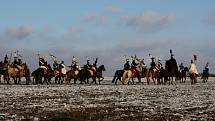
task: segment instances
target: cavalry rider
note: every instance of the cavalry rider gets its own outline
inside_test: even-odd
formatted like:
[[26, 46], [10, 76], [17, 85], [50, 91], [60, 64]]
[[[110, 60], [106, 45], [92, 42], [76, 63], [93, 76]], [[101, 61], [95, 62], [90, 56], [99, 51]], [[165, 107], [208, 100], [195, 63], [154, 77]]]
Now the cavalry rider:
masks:
[[160, 69], [162, 66], [161, 60], [159, 58], [158, 63], [158, 68]]
[[59, 64], [59, 68], [61, 72], [61, 73], [65, 75], [66, 73], [66, 64], [65, 66], [64, 61], [61, 61], [60, 66]]
[[150, 59], [152, 60], [150, 64], [151, 68], [150, 67], [151, 70], [155, 68], [156, 67], [155, 58], [153, 57]]
[[71, 69], [75, 71], [78, 70], [79, 70], [79, 66], [78, 65], [77, 59], [73, 56], [71, 67]]
[[135, 56], [131, 56], [131, 60], [132, 60], [131, 66], [135, 67], [139, 64], [136, 63], [137, 57], [136, 59], [136, 54]]
[[47, 63], [43, 57], [39, 57], [39, 66], [41, 67], [42, 66], [46, 66]]
[[46, 71], [44, 72], [45, 74], [48, 73], [48, 69], [47, 60], [46, 62], [44, 58], [39, 56], [39, 68], [42, 68]]
[[184, 68], [183, 64], [182, 62], [179, 66], [179, 70], [181, 73]]
[[209, 74], [209, 62], [207, 62], [205, 66], [205, 69], [204, 70], [206, 74]]
[[95, 62], [93, 67], [92, 63], [91, 65], [90, 62], [89, 58], [87, 58], [87, 62], [86, 66], [89, 71], [90, 71], [91, 75], [94, 75], [96, 72], [96, 68], [94, 67], [97, 62], [96, 63], [97, 59]]
[[59, 69], [59, 65], [57, 61], [58, 60], [54, 60], [53, 67], [54, 70], [58, 70]]
[[136, 56], [135, 54], [135, 56], [131, 56], [132, 61], [131, 66], [131, 68], [133, 72], [135, 75], [139, 73], [139, 70], [138, 72], [137, 67], [138, 63], [137, 65], [136, 60], [138, 60]]
[[19, 51], [15, 52], [14, 57], [13, 66], [19, 70], [21, 70], [22, 69], [21, 64], [22, 64], [22, 60], [18, 57], [19, 55], [18, 56], [18, 52]]
[[176, 61], [174, 57], [172, 56], [175, 56], [171, 53], [170, 63], [176, 67], [173, 67], [177, 70], [178, 70], [178, 66]]
[[190, 74], [195, 73], [197, 76], [198, 74], [197, 68], [194, 62], [193, 61], [192, 59], [191, 62], [189, 69], [189, 72]]
[[130, 66], [129, 59], [126, 59], [126, 63], [124, 65], [124, 70], [128, 71], [129, 69], [130, 71]]
[[9, 57], [8, 59], [7, 53], [4, 58], [4, 64], [8, 64], [9, 62]]

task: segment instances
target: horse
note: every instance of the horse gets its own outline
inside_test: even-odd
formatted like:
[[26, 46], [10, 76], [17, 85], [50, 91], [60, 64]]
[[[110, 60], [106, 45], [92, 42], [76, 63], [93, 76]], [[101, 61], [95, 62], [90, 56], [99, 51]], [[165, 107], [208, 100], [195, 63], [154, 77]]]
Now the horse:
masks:
[[122, 77], [122, 83], [126, 85], [129, 84], [130, 79], [132, 79], [132, 84], [134, 84], [134, 78], [137, 78], [140, 84], [141, 82], [141, 77], [140, 72], [135, 68], [137, 67], [132, 67], [128, 70], [125, 70]]
[[96, 72], [95, 67], [90, 67], [93, 68], [94, 68], [95, 71], [89, 70], [88, 66], [86, 65], [84, 65], [83, 69], [80, 70], [78, 75], [80, 82], [80, 84], [83, 84], [84, 81], [85, 84], [89, 84], [89, 79], [92, 78], [93, 82], [91, 83], [95, 82], [96, 84]]
[[187, 75], [188, 70], [189, 71], [188, 67], [184, 67], [181, 71], [177, 72], [179, 73], [178, 77], [179, 76], [180, 83], [185, 83]]
[[[35, 84], [40, 84], [38, 83], [43, 84], [45, 81], [47, 85], [48, 84], [52, 83], [50, 82], [52, 77], [54, 76], [54, 73], [52, 69], [51, 68], [50, 64], [49, 64], [45, 66], [45, 69], [44, 67], [40, 67], [38, 68], [34, 71], [33, 71], [31, 75], [35, 81]], [[41, 80], [44, 78], [44, 81]]]
[[[0, 66], [0, 82], [1, 84], [2, 75], [5, 82], [7, 79], [6, 75], [7, 73], [7, 63], [2, 63], [1, 61]], [[8, 84], [10, 83], [8, 82], [7, 82]]]
[[98, 78], [99, 84], [100, 86], [100, 82], [104, 80], [103, 73], [103, 71], [106, 71], [106, 69], [104, 65], [100, 65], [97, 70], [96, 73], [96, 78]]
[[201, 78], [203, 83], [206, 83], [209, 77], [209, 70], [205, 70], [207, 69], [203, 70], [202, 77]]
[[162, 67], [161, 66], [160, 73], [160, 79], [159, 77], [160, 81], [160, 84], [164, 84], [165, 85], [168, 80], [168, 74], [167, 70], [166, 70]]
[[[30, 80], [30, 71], [26, 63], [24, 63], [20, 65], [19, 68], [15, 67], [11, 65], [8, 65], [6, 77], [7, 77], [7, 83], [9, 83], [10, 77], [12, 77], [14, 81], [15, 84], [21, 84], [21, 77], [25, 77], [26, 81], [26, 84], [29, 84]], [[18, 78], [18, 83], [17, 81]]]
[[152, 79], [154, 84], [156, 84], [156, 80], [157, 80], [157, 84], [160, 84], [160, 68], [157, 64], [155, 68], [145, 68], [144, 70], [146, 77], [148, 86], [150, 84], [150, 80]]
[[55, 83], [62, 84], [64, 80], [65, 81], [67, 82], [65, 83], [68, 83], [66, 77], [67, 73], [66, 75], [66, 70], [63, 69], [63, 72], [61, 68], [61, 70], [59, 69], [54, 69], [54, 73]]
[[[95, 71], [90, 70], [92, 69], [88, 70], [90, 69], [85, 65], [83, 69], [79, 71], [79, 79], [81, 82], [81, 84], [84, 82], [89, 84], [89, 80], [91, 77], [93, 81], [90, 83], [94, 83], [97, 84], [96, 79], [97, 78], [101, 78], [101, 73], [101, 72], [105, 70], [105, 69], [104, 65], [99, 66], [99, 68], [97, 69], [95, 69]], [[99, 69], [100, 72], [98, 72]], [[94, 68], [96, 67], [91, 67]], [[99, 73], [100, 73], [100, 74], [96, 74]]]
[[76, 81], [80, 78], [79, 74], [80, 75], [79, 73], [81, 72], [79, 71], [83, 69], [79, 68], [77, 69], [72, 69], [68, 71], [67, 70], [66, 76], [66, 78], [67, 76], [66, 81], [70, 83], [71, 79], [74, 79], [74, 84], [76, 84]]
[[117, 70], [114, 75], [113, 80], [112, 78], [112, 83], [115, 83], [116, 86], [118, 80], [120, 80], [122, 83], [122, 78], [124, 71], [125, 70]]
[[190, 73], [191, 84], [196, 84], [197, 82], [197, 76], [199, 76], [195, 73]]
[[[173, 78], [178, 76], [178, 68], [176, 60], [174, 58], [170, 58], [172, 59], [166, 60], [165, 67], [166, 72], [167, 70], [168, 75], [169, 85], [172, 84], [173, 84]], [[176, 81], [176, 78], [175, 79]]]

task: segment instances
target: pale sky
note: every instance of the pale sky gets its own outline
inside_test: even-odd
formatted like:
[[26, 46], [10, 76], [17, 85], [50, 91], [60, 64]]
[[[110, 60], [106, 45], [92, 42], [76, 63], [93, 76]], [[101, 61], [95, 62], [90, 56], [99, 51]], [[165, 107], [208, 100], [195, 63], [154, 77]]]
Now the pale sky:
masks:
[[214, 60], [215, 51], [213, 46], [215, 45], [215, 0], [0, 0], [0, 7], [0, 52], [1, 61], [6, 53], [8, 54], [18, 49], [23, 55], [23, 59], [29, 64], [33, 71], [38, 65], [36, 55], [39, 51], [51, 64], [49, 53], [54, 54], [69, 65], [71, 64], [72, 56], [78, 57], [82, 65], [86, 63], [86, 55], [92, 58], [99, 57], [99, 65], [104, 64], [107, 69], [106, 75], [113, 75], [116, 69], [122, 69], [124, 63], [123, 58], [124, 55], [130, 56], [136, 54], [141, 58], [144, 58], [148, 65], [150, 60], [148, 55], [149, 53], [156, 57], [159, 57], [163, 62], [169, 58], [169, 50], [172, 49], [179, 64], [182, 62], [187, 66], [192, 58], [193, 53], [198, 54], [198, 58], [197, 65], [201, 73], [204, 65], [208, 61], [210, 64], [210, 69], [214, 72], [215, 61]]

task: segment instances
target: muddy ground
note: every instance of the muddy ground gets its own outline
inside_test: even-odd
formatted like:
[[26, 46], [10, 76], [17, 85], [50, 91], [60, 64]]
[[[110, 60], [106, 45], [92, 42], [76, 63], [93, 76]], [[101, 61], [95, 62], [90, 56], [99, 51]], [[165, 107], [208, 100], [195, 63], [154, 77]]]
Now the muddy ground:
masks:
[[115, 86], [108, 81], [103, 82], [103, 85], [57, 85], [53, 84], [51, 85], [10, 85], [0, 84], [0, 120], [43, 121], [49, 120], [54, 121], [146, 121], [158, 121], [173, 120], [177, 121], [192, 120], [200, 121], [201, 120], [206, 121], [211, 120], [215, 120], [215, 78], [211, 78], [207, 83], [201, 83], [200, 81], [195, 85], [190, 85], [190, 81], [184, 84], [170, 85], [145, 85], [119, 85]]

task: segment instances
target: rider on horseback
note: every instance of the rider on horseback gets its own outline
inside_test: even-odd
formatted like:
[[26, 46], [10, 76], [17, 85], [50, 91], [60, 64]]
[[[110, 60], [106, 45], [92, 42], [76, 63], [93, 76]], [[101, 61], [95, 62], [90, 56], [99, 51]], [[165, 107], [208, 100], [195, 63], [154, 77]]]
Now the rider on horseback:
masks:
[[198, 75], [197, 67], [196, 66], [194, 62], [193, 61], [192, 59], [191, 62], [189, 69], [190, 74], [194, 73], [194, 74]]
[[42, 67], [40, 66], [45, 66], [47, 62], [45, 60], [43, 57], [39, 57], [39, 66]]
[[97, 59], [95, 63], [94, 62], [94, 66], [91, 64], [90, 65], [90, 61], [89, 58], [87, 58], [87, 62], [86, 67], [88, 71], [89, 71], [91, 75], [94, 75], [96, 72], [96, 68], [94, 67], [96, 63], [97, 63]]
[[13, 66], [19, 70], [23, 69], [22, 68], [21, 66], [22, 62], [21, 58], [17, 57], [20, 56], [18, 54], [18, 50], [16, 53], [15, 51], [14, 57]]
[[136, 61], [137, 60], [138, 60], [136, 56], [135, 54], [135, 56], [131, 56], [132, 61], [131, 66], [131, 72], [132, 70], [134, 74], [138, 74], [139, 72], [137, 69], [138, 62], [137, 64]]
[[4, 63], [7, 64], [9, 63], [9, 59], [7, 55], [7, 53], [4, 58]]
[[209, 62], [207, 62], [205, 66], [205, 72], [208, 73], [209, 73]]
[[78, 65], [77, 59], [73, 56], [71, 67], [71, 69], [75, 71], [78, 70], [79, 70], [79, 66]]
[[203, 75], [207, 77], [209, 76], [209, 62], [207, 62], [203, 71]]
[[151, 69], [150, 67], [151, 70], [155, 68], [156, 66], [156, 64], [154, 60], [156, 58], [153, 57], [151, 58], [152, 62], [150, 63]]
[[54, 60], [53, 67], [54, 71], [55, 70], [59, 68], [59, 63], [58, 65], [57, 60]]
[[124, 65], [124, 70], [129, 70], [130, 68], [129, 59], [126, 59], [126, 63]]
[[62, 74], [66, 74], [66, 64], [65, 66], [64, 61], [61, 61], [61, 65], [60, 63], [59, 68]]
[[183, 64], [182, 62], [179, 66], [179, 70], [181, 73], [184, 68]]

